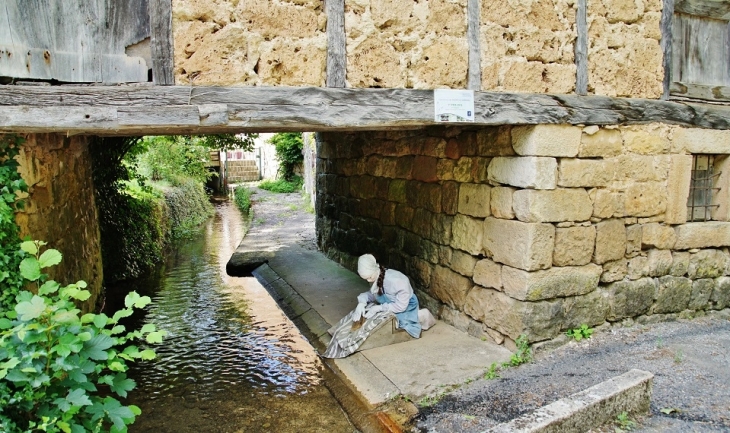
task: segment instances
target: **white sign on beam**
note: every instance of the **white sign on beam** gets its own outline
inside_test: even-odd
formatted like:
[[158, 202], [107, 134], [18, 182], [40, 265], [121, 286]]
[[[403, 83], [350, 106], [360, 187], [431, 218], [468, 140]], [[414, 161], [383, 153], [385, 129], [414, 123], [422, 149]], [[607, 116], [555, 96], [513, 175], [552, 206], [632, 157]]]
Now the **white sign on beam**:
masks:
[[443, 123], [460, 122], [475, 122], [474, 105], [474, 90], [468, 90], [436, 89], [434, 92], [435, 122]]

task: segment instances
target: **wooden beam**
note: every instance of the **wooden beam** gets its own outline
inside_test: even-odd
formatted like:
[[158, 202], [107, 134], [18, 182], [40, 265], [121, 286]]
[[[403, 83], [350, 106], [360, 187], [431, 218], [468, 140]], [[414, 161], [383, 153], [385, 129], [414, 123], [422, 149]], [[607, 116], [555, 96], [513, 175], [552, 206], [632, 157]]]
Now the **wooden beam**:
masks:
[[327, 87], [344, 88], [346, 85], [346, 44], [345, 23], [344, 0], [325, 0], [325, 4], [327, 19], [326, 33], [327, 37], [326, 80]]
[[481, 90], [481, 67], [480, 30], [480, 0], [468, 0], [467, 7], [467, 29], [468, 51], [468, 67], [467, 88], [476, 91]]
[[672, 81], [673, 55], [673, 29], [674, 7], [674, 0], [664, 0], [660, 23], [661, 37], [660, 44], [663, 54], [663, 66], [664, 70], [662, 99], [669, 99], [670, 86]]
[[[394, 129], [412, 129], [441, 124], [434, 122], [433, 91], [405, 89], [348, 89], [309, 87], [227, 87], [145, 86], [9, 86], [0, 86], [0, 132], [53, 132], [96, 135], [193, 134], [236, 132], [321, 131], [344, 131]], [[560, 95], [484, 92], [475, 92], [476, 123], [459, 123], [463, 127], [492, 125], [551, 124], [599, 125], [640, 124], [656, 122], [702, 128], [730, 129], [730, 107], [706, 104], [596, 96]]]
[[576, 18], [577, 37], [575, 47], [576, 79], [576, 94], [581, 95], [588, 95], [588, 38], [587, 15], [587, 0], [578, 0]]
[[676, 96], [711, 101], [723, 102], [727, 103], [730, 102], [730, 87], [726, 86], [714, 86], [676, 82], [672, 82], [670, 88], [671, 96]]
[[152, 67], [153, 83], [160, 85], [174, 85], [174, 70], [173, 63], [174, 59], [172, 27], [172, 11], [171, 0], [149, 0], [148, 7], [150, 19], [150, 26]]
[[730, 3], [726, 0], [677, 0], [674, 6], [674, 11], [684, 13], [701, 17], [705, 17], [722, 20], [730, 20]]

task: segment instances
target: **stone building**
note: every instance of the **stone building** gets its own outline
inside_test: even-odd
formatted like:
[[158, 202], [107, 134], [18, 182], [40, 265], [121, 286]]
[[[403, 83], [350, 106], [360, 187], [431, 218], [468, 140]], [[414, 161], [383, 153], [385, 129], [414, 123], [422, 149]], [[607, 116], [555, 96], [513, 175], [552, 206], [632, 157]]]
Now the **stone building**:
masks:
[[[286, 130], [316, 131], [316, 205], [318, 246], [331, 257], [352, 268], [357, 255], [371, 251], [386, 265], [410, 274], [422, 303], [443, 319], [468, 332], [511, 347], [521, 333], [534, 342], [551, 339], [567, 328], [640, 318], [644, 320], [730, 307], [730, 202], [728, 159], [730, 152], [730, 76], [727, 45], [730, 3], [706, 0], [250, 0], [149, 0], [150, 11], [168, 10], [170, 50], [158, 50], [160, 26], [150, 25], [151, 37], [138, 43], [149, 51], [152, 82], [171, 85], [169, 93], [140, 96], [136, 104], [161, 113], [155, 124], [137, 118], [120, 103], [105, 101], [104, 120], [89, 119], [78, 104], [78, 121], [50, 127], [0, 114], [0, 131], [21, 130], [89, 134], [173, 131], [200, 132]], [[476, 122], [444, 124], [434, 121], [432, 88], [474, 90]], [[159, 52], [174, 52], [167, 68], [158, 68]]]

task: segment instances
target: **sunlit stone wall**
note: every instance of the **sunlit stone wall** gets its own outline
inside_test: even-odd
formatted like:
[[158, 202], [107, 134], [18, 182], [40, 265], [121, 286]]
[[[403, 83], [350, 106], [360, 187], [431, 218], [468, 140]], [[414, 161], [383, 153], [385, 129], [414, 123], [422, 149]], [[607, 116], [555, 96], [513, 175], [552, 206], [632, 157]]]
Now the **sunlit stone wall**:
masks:
[[[317, 243], [329, 256], [354, 269], [356, 256], [369, 251], [387, 266], [402, 270], [412, 278], [422, 304], [446, 321], [470, 333], [510, 347], [521, 333], [533, 341], [547, 340], [572, 327], [635, 320], [658, 320], [730, 307], [730, 226], [728, 210], [730, 158], [725, 157], [730, 131], [711, 131], [654, 124], [645, 126], [615, 127], [547, 125], [471, 129], [436, 127], [417, 131], [320, 134], [318, 146]], [[715, 170], [726, 174], [717, 179], [715, 221], [687, 222], [687, 205], [693, 154], [718, 154]]]

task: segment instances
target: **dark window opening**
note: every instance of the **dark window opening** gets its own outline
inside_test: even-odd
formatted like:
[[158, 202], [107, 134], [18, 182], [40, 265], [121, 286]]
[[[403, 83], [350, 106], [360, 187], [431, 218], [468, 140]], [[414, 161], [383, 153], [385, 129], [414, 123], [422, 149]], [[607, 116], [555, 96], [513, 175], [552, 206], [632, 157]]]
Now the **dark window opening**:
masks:
[[693, 155], [693, 164], [688, 202], [688, 221], [708, 221], [713, 220], [713, 210], [720, 206], [717, 204], [713, 204], [713, 197], [720, 188], [716, 186], [716, 182], [722, 172], [714, 172], [715, 155]]

